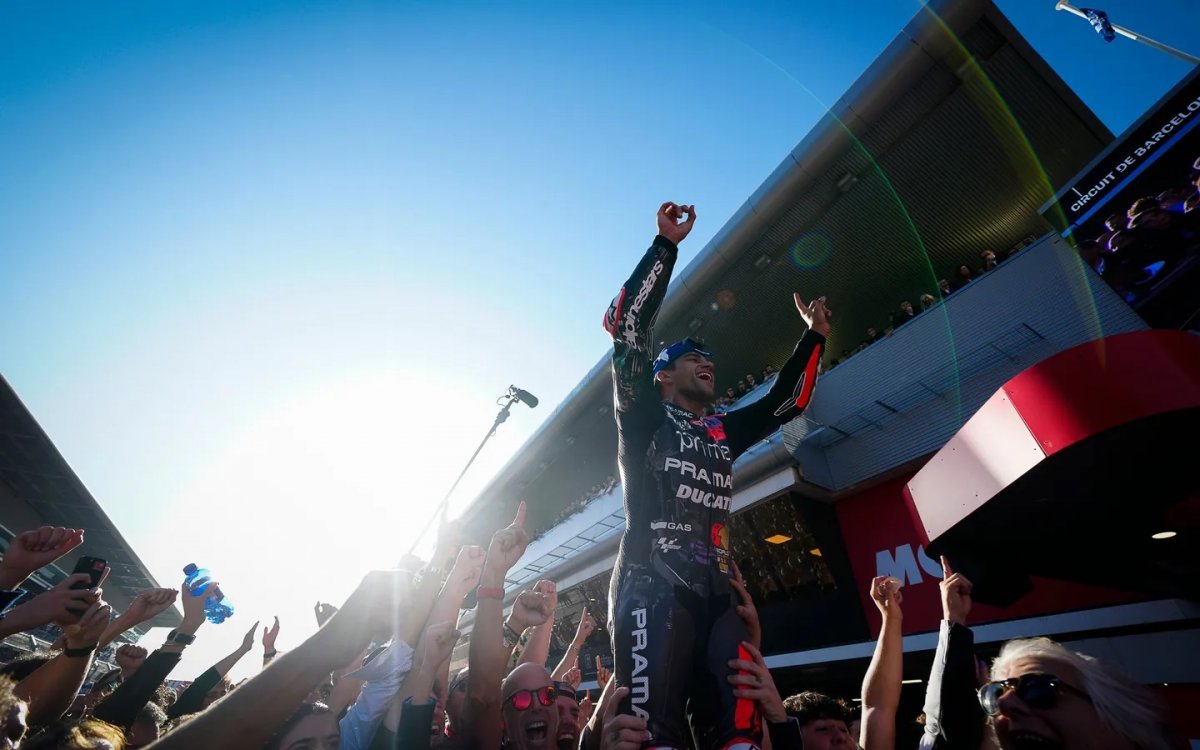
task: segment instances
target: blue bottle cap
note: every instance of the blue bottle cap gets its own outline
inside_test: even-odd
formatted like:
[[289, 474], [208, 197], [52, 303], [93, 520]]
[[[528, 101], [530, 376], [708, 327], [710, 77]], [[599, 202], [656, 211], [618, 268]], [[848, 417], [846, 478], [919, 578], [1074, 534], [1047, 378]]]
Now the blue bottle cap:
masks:
[[184, 574], [189, 576], [193, 574], [198, 570], [198, 566], [194, 563], [188, 563], [183, 569]]

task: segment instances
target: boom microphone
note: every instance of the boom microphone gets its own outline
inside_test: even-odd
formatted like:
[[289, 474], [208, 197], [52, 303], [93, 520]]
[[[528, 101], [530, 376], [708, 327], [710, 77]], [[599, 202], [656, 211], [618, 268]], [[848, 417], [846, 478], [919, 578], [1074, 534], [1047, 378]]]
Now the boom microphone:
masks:
[[529, 392], [522, 389], [511, 386], [509, 387], [515, 397], [525, 404], [530, 408], [535, 408], [538, 406], [539, 400]]

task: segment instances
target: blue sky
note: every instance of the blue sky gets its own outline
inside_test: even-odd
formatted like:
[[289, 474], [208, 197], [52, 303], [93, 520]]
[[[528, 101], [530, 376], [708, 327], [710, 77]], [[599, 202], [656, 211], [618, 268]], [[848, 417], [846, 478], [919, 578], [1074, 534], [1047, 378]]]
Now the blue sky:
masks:
[[[856, 3], [622, 4], [336, 2], [3, 3], [0, 13], [0, 369], [160, 581], [173, 585], [189, 560], [212, 566], [247, 619], [282, 614], [286, 641], [310, 632], [313, 600], [340, 601], [364, 569], [394, 561], [492, 422], [496, 397], [512, 382], [542, 397], [538, 411], [516, 410], [457, 493], [459, 505], [474, 495], [606, 350], [600, 315], [653, 233], [653, 209], [665, 199], [696, 203], [700, 219], [682, 254], [686, 264], [890, 40], [920, 7], [912, 0], [866, 0]], [[1115, 133], [1125, 128], [1186, 73], [1186, 66], [1121, 38], [1106, 46], [1082, 20], [1053, 10], [1053, 0], [1002, 0], [999, 7]], [[1190, 1], [1104, 3], [1114, 21], [1193, 52], [1200, 10]], [[306, 592], [276, 583], [297, 560], [315, 557]], [[228, 625], [211, 642], [214, 654], [232, 648], [241, 626]]]

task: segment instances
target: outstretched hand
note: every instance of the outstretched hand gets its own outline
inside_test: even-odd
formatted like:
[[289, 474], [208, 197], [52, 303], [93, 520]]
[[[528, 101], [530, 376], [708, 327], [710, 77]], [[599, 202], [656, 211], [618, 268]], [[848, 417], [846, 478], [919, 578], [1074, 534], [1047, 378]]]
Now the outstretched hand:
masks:
[[331, 604], [318, 601], [314, 606], [314, 612], [317, 622], [318, 628], [322, 626], [338, 611], [337, 607]]
[[244, 635], [240, 649], [243, 653], [247, 653], [252, 649], [259, 624], [257, 620]]
[[788, 717], [778, 690], [761, 654], [758, 649], [748, 642], [742, 642], [743, 650], [750, 655], [751, 659], [735, 659], [727, 662], [734, 673], [726, 679], [735, 686], [733, 692], [736, 697], [757, 701], [765, 719], [773, 723], [786, 722]]
[[901, 589], [901, 583], [897, 578], [889, 576], [874, 577], [870, 589], [870, 595], [877, 608], [885, 619], [897, 618], [902, 618], [902, 607], [903, 595]]
[[489, 546], [485, 566], [493, 572], [502, 576], [510, 570], [524, 553], [530, 541], [529, 535], [524, 528], [526, 516], [526, 503], [521, 501], [516, 512], [513, 522], [508, 526], [497, 531], [493, 536]]
[[278, 636], [280, 628], [279, 618], [275, 615], [273, 624], [269, 629], [264, 625], [262, 637], [262, 644], [264, 649], [264, 653], [269, 654], [276, 652], [276, 640]]
[[954, 572], [947, 558], [943, 555], [941, 559], [944, 577], [940, 585], [944, 619], [950, 622], [964, 626], [972, 606], [971, 592], [973, 585], [970, 580], [960, 573]]
[[602, 664], [601, 657], [597, 654], [595, 657], [595, 663], [597, 674], [597, 680], [599, 685], [604, 686], [612, 679], [612, 672]]
[[749, 641], [757, 648], [761, 648], [762, 631], [761, 623], [756, 606], [745, 585], [744, 579], [735, 561], [733, 565], [733, 575], [730, 579], [730, 584], [738, 596], [740, 603], [734, 608], [746, 628]]
[[169, 588], [151, 588], [139, 592], [123, 614], [125, 619], [130, 622], [130, 626], [150, 620], [173, 605], [178, 597], [178, 590]]
[[658, 233], [677, 245], [682, 242], [690, 232], [694, 224], [696, 213], [693, 205], [680, 205], [670, 202], [665, 202], [660, 207], [657, 216]]
[[20, 586], [30, 574], [54, 562], [68, 552], [82, 544], [84, 536], [84, 530], [62, 527], [45, 526], [18, 534], [9, 545], [0, 564], [0, 588], [14, 589]]
[[822, 296], [806, 304], [798, 293], [794, 293], [794, 302], [802, 318], [811, 330], [823, 336], [828, 336], [831, 330], [831, 323], [832, 311], [826, 306], [826, 298]]
[[529, 627], [535, 627], [549, 621], [553, 616], [553, 607], [549, 595], [543, 592], [534, 590], [528, 590], [519, 594], [513, 605], [509, 620], [510, 626], [519, 634]]

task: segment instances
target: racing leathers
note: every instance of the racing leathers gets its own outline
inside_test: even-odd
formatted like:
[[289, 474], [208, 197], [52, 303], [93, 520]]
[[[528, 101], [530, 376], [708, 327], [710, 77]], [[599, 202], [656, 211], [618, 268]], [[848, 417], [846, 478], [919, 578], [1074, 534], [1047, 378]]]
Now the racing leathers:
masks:
[[732, 464], [739, 454], [802, 412], [811, 398], [825, 338], [812, 330], [804, 334], [765, 398], [725, 414], [695, 414], [661, 399], [653, 379], [652, 328], [666, 291], [677, 254], [676, 245], [659, 235], [609, 308], [604, 323], [614, 342], [612, 365], [619, 465], [627, 520], [610, 586], [609, 614], [617, 684], [631, 689], [622, 711], [646, 719], [652, 738], [646, 745], [708, 750], [761, 745], [761, 722], [754, 701], [734, 697], [728, 660], [750, 657], [740, 643], [748, 638], [728, 579], [732, 573], [728, 525], [732, 495]]

